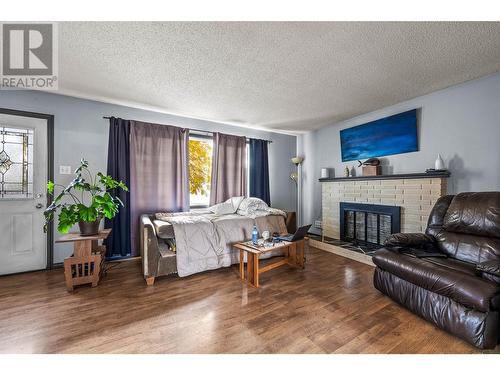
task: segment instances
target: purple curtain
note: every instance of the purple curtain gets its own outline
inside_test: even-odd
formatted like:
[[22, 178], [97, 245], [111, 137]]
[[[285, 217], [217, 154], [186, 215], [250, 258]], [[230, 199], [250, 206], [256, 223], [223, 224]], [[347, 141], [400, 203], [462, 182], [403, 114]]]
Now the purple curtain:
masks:
[[188, 131], [179, 127], [131, 121], [130, 139], [131, 191], [131, 239], [133, 253], [137, 254], [139, 247], [139, 216], [147, 213], [189, 211], [188, 167]]
[[214, 133], [213, 142], [212, 170], [211, 179], [210, 204], [213, 205], [224, 201], [234, 196], [247, 196], [247, 177], [246, 138], [242, 137], [218, 133]]

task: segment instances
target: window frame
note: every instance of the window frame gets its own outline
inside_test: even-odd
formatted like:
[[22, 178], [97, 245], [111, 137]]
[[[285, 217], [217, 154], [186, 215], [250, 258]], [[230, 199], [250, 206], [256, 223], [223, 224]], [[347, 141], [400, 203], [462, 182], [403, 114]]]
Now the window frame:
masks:
[[[246, 160], [247, 164], [246, 177], [246, 182], [247, 192], [246, 197], [250, 197], [250, 141], [248, 138], [246, 141]], [[190, 131], [188, 138], [188, 144], [190, 139], [197, 140], [212, 140], [212, 148], [213, 146], [213, 135], [210, 135], [204, 132]], [[190, 202], [189, 206], [190, 210], [195, 209], [199, 209], [206, 208], [210, 207], [210, 203], [207, 205], [191, 205], [191, 198]], [[209, 196], [209, 202], [210, 200], [210, 194]], [[191, 197], [191, 193], [190, 196]]]

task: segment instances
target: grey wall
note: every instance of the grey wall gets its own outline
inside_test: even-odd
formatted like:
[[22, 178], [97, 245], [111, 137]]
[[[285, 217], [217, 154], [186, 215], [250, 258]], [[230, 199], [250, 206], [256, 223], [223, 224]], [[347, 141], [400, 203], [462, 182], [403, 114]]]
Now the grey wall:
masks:
[[354, 167], [358, 162], [341, 163], [339, 130], [344, 129], [415, 108], [421, 108], [419, 122], [419, 141], [420, 151], [381, 158], [384, 174], [422, 172], [429, 168], [433, 168], [437, 154], [440, 153], [452, 175], [449, 181], [449, 193], [468, 191], [483, 191], [500, 190], [500, 73], [442, 90], [325, 127], [319, 130], [300, 136], [297, 143], [298, 153], [305, 156], [303, 168], [303, 212], [304, 222], [309, 222], [321, 216], [321, 186], [318, 181], [321, 167], [333, 168], [336, 176], [342, 176], [345, 166]]
[[[273, 140], [269, 147], [270, 186], [272, 206], [288, 210], [296, 210], [296, 189], [288, 177], [294, 168], [290, 160], [296, 153], [296, 137], [292, 136], [237, 127], [211, 122], [164, 114], [116, 105], [41, 92], [27, 91], [0, 91], [0, 108], [5, 108], [53, 114], [55, 118], [55, 143], [54, 157], [55, 183], [66, 184], [71, 180], [71, 176], [59, 174], [59, 165], [69, 165], [73, 168], [77, 166], [82, 156], [87, 159], [94, 170], [105, 171], [107, 160], [108, 122], [103, 116], [112, 116], [211, 131], [216, 131], [257, 138]], [[56, 262], [60, 262], [71, 253], [71, 248], [63, 244], [55, 244], [54, 257]]]

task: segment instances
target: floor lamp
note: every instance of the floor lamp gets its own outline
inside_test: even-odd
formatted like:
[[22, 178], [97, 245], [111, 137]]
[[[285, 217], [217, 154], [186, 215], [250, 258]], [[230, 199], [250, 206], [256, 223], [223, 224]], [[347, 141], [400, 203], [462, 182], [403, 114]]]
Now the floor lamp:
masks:
[[292, 157], [291, 162], [297, 166], [297, 173], [293, 172], [290, 177], [290, 178], [296, 182], [297, 186], [297, 227], [300, 227], [302, 224], [302, 191], [301, 182], [302, 178], [301, 165], [304, 159], [305, 158], [297, 156], [293, 158]]

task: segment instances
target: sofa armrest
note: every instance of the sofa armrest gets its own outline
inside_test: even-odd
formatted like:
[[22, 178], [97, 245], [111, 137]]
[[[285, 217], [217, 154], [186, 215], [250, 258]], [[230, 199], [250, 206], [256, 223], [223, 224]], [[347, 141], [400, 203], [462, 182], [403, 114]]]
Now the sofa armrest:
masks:
[[490, 260], [482, 262], [476, 265], [476, 270], [483, 273], [487, 273], [494, 276], [500, 277], [500, 259], [496, 259], [494, 260]]
[[389, 247], [408, 247], [426, 249], [434, 249], [435, 242], [434, 238], [430, 236], [423, 233], [397, 233], [393, 234], [386, 239], [384, 246]]
[[141, 215], [140, 228], [140, 249], [141, 253], [143, 274], [145, 278], [153, 277], [157, 276], [160, 254], [157, 236], [152, 222], [148, 215]]

